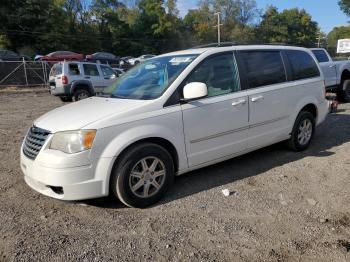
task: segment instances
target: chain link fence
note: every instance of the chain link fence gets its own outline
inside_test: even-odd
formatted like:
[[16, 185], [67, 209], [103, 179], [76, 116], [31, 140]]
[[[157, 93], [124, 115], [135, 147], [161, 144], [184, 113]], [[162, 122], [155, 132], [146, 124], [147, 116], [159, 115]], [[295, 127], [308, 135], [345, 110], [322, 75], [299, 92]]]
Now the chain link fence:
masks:
[[19, 87], [42, 86], [48, 86], [49, 73], [51, 68], [49, 64], [45, 62], [41, 61], [24, 61], [0, 61], [0, 87], [5, 87], [12, 86]]

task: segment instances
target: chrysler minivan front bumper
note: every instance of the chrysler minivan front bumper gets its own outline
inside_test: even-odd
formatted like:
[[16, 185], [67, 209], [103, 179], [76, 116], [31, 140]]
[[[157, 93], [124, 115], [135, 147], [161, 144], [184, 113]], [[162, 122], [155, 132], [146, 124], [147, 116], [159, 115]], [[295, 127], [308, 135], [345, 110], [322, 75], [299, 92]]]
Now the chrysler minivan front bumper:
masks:
[[[84, 166], [60, 168], [54, 168], [45, 166], [36, 161], [31, 159], [24, 155], [23, 150], [21, 150], [20, 163], [21, 168], [24, 175], [25, 182], [33, 189], [38, 192], [47, 196], [63, 200], [75, 200], [90, 199], [105, 196], [109, 193], [105, 189], [105, 181], [95, 178], [95, 172], [96, 168], [93, 164]], [[110, 164], [105, 159], [106, 165]]]

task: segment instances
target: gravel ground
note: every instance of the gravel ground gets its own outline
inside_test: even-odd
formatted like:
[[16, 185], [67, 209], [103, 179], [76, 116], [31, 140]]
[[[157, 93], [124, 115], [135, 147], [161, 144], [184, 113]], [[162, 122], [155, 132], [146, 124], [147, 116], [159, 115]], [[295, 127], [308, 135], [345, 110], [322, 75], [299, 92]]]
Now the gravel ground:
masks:
[[[2, 93], [0, 100], [0, 261], [163, 261], [167, 260], [176, 261], [350, 261], [350, 105], [340, 105], [337, 113], [330, 115], [325, 123], [320, 126], [311, 148], [303, 153], [296, 153], [286, 150], [283, 145], [275, 145], [177, 178], [174, 186], [163, 201], [157, 205], [143, 210], [126, 208], [121, 204], [108, 198], [78, 202], [63, 202], [40, 195], [26, 186], [19, 165], [19, 149], [25, 133], [33, 120], [47, 111], [62, 105], [60, 100], [45, 93], [8, 94]], [[222, 193], [222, 189], [228, 189], [233, 193], [226, 198]]]

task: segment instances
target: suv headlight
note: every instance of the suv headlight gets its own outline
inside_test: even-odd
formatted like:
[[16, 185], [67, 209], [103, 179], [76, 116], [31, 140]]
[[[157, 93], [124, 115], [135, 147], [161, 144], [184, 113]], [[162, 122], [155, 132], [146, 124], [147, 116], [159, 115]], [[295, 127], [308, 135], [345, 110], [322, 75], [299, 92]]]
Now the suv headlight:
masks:
[[91, 149], [93, 144], [94, 139], [96, 135], [96, 130], [77, 130], [75, 131], [68, 131], [58, 132], [54, 134], [50, 145], [50, 149], [58, 150], [70, 154], [77, 153], [86, 150]]

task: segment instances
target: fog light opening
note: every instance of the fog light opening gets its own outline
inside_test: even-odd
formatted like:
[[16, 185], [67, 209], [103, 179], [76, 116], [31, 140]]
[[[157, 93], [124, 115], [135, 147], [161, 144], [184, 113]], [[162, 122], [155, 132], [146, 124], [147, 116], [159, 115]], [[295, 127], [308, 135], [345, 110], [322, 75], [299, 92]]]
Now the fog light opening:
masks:
[[55, 193], [61, 195], [63, 195], [64, 191], [63, 193], [63, 187], [49, 186], [50, 189]]

